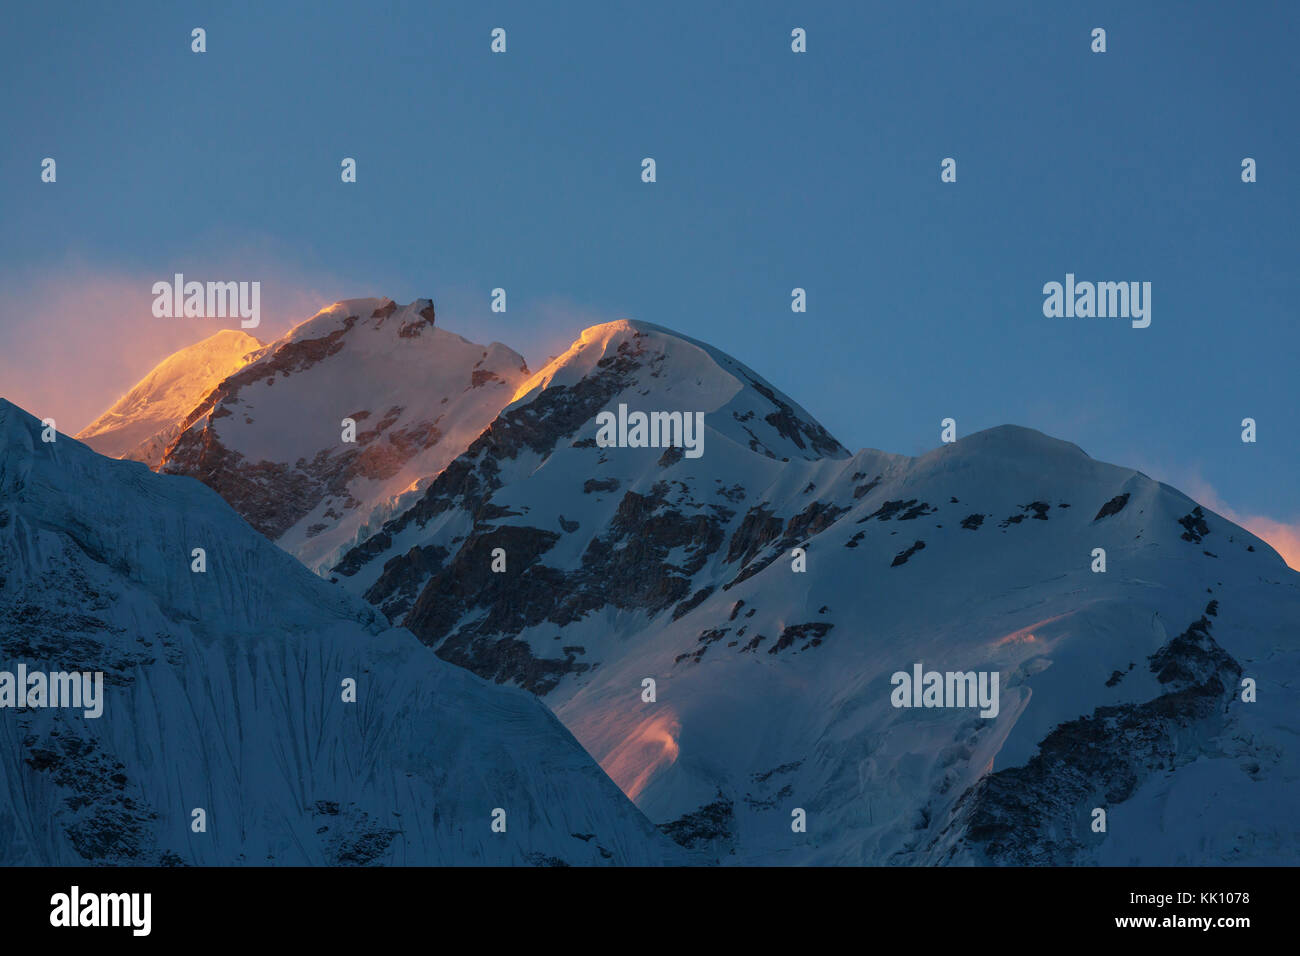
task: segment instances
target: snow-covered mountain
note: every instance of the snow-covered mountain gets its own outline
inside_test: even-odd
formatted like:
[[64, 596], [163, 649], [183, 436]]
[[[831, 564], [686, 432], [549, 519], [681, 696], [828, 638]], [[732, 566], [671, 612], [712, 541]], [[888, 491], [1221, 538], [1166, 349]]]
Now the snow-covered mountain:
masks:
[[[140, 463], [106, 459], [66, 436], [46, 444], [39, 421], [0, 399], [0, 864], [445, 864], [662, 863], [681, 859], [681, 851], [653, 828], [538, 700], [518, 689], [494, 686], [435, 657], [408, 632], [390, 627], [374, 609], [316, 576], [252, 529], [211, 490], [188, 478], [156, 475]], [[20, 667], [32, 672], [103, 672], [102, 715], [15, 701], [13, 681]], [[496, 809], [504, 810], [504, 833], [492, 829]], [[347, 681], [355, 681], [355, 702], [346, 701]]]
[[[516, 400], [406, 508], [343, 558], [332, 577], [409, 628], [446, 660], [539, 694], [648, 816], [683, 845], [728, 863], [1293, 863], [1300, 858], [1300, 832], [1291, 808], [1297, 776], [1300, 579], [1267, 544], [1168, 486], [1029, 429], [1007, 426], [973, 434], [916, 459], [867, 449], [852, 456], [800, 407], [746, 367], [710, 347], [647, 323], [622, 321], [592, 328], [520, 389]], [[703, 453], [695, 459], [676, 449], [601, 446], [598, 415], [631, 410], [704, 412]], [[997, 716], [981, 717], [974, 707], [895, 707], [895, 674], [928, 671], [998, 675]], [[1106, 831], [1093, 830], [1096, 808], [1107, 811]], [[1243, 701], [1246, 679], [1256, 683], [1257, 701]]]
[[389, 299], [356, 299], [335, 303], [272, 343], [187, 410], [160, 470], [198, 478], [220, 493], [251, 524], [314, 570], [328, 569], [343, 552], [390, 517], [404, 495], [410, 497], [466, 447], [513, 397], [516, 387], [530, 374], [521, 356], [497, 342], [483, 347], [436, 326], [433, 304], [425, 298], [402, 307]]
[[112, 457], [141, 461], [156, 470], [166, 449], [176, 437], [185, 418], [221, 381], [245, 364], [249, 355], [262, 347], [261, 342], [243, 331], [226, 329], [175, 353], [164, 360], [102, 415], [74, 436], [100, 453]]

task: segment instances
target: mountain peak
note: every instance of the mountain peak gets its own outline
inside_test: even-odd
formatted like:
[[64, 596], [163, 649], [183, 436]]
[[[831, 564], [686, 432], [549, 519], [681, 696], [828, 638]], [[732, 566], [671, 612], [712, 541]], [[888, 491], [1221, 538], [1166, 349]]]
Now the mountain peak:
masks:
[[498, 343], [479, 345], [434, 325], [434, 305], [426, 297], [402, 306], [390, 298], [346, 299], [323, 309], [256, 354], [187, 412], [175, 442], [167, 449], [161, 470], [198, 477], [229, 499], [252, 525], [313, 568], [327, 566], [362, 533], [386, 519], [401, 497], [414, 492], [451, 462], [493, 419], [529, 372], [521, 355]]
[[775, 460], [845, 458], [850, 454], [811, 414], [744, 364], [712, 346], [661, 325], [625, 318], [587, 327], [565, 352], [553, 359], [516, 389], [511, 408], [530, 403], [551, 387], [573, 389], [585, 382], [590, 391], [599, 392], [611, 406], [621, 401], [641, 409], [678, 410], [704, 413], [706, 426], [723, 439]]
[[224, 329], [169, 356], [162, 361], [97, 419], [74, 436], [105, 456], [128, 458], [156, 467], [169, 443], [178, 435], [177, 423], [225, 378], [244, 365], [248, 356], [264, 346], [258, 339], [238, 329]]
[[1077, 457], [1092, 460], [1089, 456], [1075, 444], [1053, 437], [1030, 427], [1010, 424], [1004, 424], [974, 432], [940, 448], [930, 454], [944, 454], [994, 456]]
[[394, 333], [401, 338], [414, 338], [435, 327], [435, 309], [431, 298], [418, 298], [406, 305], [401, 305], [389, 297], [342, 299], [321, 309], [311, 317], [295, 326], [281, 341], [287, 343], [335, 338], [356, 328]]
[[31, 451], [33, 443], [32, 431], [39, 428], [39, 422], [26, 411], [7, 399], [0, 397], [0, 449], [5, 451], [16, 450]]

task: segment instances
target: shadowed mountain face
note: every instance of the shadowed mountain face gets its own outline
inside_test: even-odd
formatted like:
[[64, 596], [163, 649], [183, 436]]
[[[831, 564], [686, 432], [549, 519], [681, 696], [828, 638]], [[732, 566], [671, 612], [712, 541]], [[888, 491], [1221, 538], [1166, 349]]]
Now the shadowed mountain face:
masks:
[[[258, 534], [211, 490], [188, 478], [154, 475], [142, 464], [105, 459], [69, 437], [43, 442], [40, 422], [0, 399], [0, 865], [130, 864], [269, 865], [294, 864], [655, 864], [679, 860], [682, 854], [635, 809], [547, 709], [521, 690], [493, 686], [429, 653], [408, 632], [392, 628], [374, 609], [321, 579]], [[29, 674], [102, 673], [100, 716], [88, 716], [85, 707], [51, 707], [55, 680], [24, 686], [22, 703], [13, 698], [18, 669]], [[504, 811], [504, 833], [492, 829], [496, 809]]]
[[[541, 695], [620, 786], [678, 842], [712, 858], [739, 863], [1270, 863], [1294, 861], [1297, 846], [1284, 792], [1298, 769], [1284, 742], [1297, 726], [1285, 689], [1296, 674], [1300, 580], [1262, 540], [1136, 471], [1094, 461], [1074, 445], [1010, 425], [971, 435], [919, 458], [844, 449], [792, 400], [718, 350], [642, 322], [596, 326], [520, 389], [515, 401], [407, 507], [341, 559], [331, 577], [410, 629], [447, 661]], [[621, 405], [630, 410], [703, 412], [704, 442], [698, 459], [664, 448], [604, 447], [597, 416]], [[894, 706], [895, 673], [927, 671], [998, 675], [996, 716], [968, 707]], [[1241, 700], [1246, 677], [1270, 689], [1251, 704]], [[1096, 808], [1109, 813], [1108, 831], [1093, 831]], [[791, 830], [798, 810], [808, 819], [806, 832]], [[647, 678], [655, 680], [655, 700], [642, 697]]]

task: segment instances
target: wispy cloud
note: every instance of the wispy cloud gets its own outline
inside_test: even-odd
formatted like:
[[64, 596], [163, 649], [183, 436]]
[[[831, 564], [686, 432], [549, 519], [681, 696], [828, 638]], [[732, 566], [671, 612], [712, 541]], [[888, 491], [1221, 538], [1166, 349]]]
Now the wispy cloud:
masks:
[[[401, 294], [381, 281], [359, 284], [341, 276], [312, 274], [289, 261], [273, 244], [254, 244], [225, 254], [184, 254], [166, 270], [146, 271], [105, 268], [74, 258], [36, 270], [11, 268], [0, 272], [7, 294], [0, 303], [0, 395], [40, 418], [53, 417], [60, 431], [73, 435], [103, 412], [166, 357], [225, 328], [239, 328], [239, 318], [157, 318], [152, 315], [153, 284], [181, 271], [190, 281], [259, 281], [261, 285], [261, 325], [247, 331], [265, 343], [273, 340], [326, 305], [341, 299]], [[621, 317], [560, 297], [512, 298], [504, 315], [489, 311], [489, 290], [423, 289], [417, 294], [436, 297], [439, 325], [477, 342], [501, 341], [521, 353], [535, 372], [549, 357], [564, 351], [585, 327]]]
[[[0, 274], [0, 282], [8, 292], [0, 304], [0, 395], [40, 418], [53, 417], [59, 430], [72, 435], [106, 409], [158, 363], [176, 351], [226, 328], [239, 328], [239, 318], [155, 318], [152, 313], [152, 283], [169, 280], [170, 275], [108, 270], [73, 261], [37, 272], [11, 269]], [[318, 291], [319, 283], [287, 269], [226, 266], [186, 275], [194, 280], [245, 280], [262, 282], [262, 322], [258, 328], [246, 330], [266, 343], [340, 296], [336, 290]]]
[[[537, 372], [552, 358], [565, 352], [585, 328], [618, 319], [636, 317], [607, 311], [561, 296], [526, 297], [522, 295], [507, 297], [507, 313], [493, 313], [490, 309], [490, 290], [451, 286], [442, 289], [435, 297], [439, 326], [477, 342], [500, 341], [524, 357], [531, 371]], [[426, 290], [420, 295], [435, 295]]]
[[1216, 490], [1201, 478], [1194, 476], [1182, 484], [1182, 490], [1194, 499], [1261, 538], [1277, 551], [1292, 569], [1300, 571], [1300, 519], [1287, 522], [1264, 516], [1240, 512], [1223, 500]]
[[1300, 571], [1300, 516], [1285, 520], [1240, 510], [1230, 505], [1210, 483], [1197, 470], [1184, 468], [1170, 469], [1148, 461], [1135, 466], [1143, 473], [1177, 488], [1201, 504], [1244, 528], [1264, 541], [1275, 550], [1292, 569]]

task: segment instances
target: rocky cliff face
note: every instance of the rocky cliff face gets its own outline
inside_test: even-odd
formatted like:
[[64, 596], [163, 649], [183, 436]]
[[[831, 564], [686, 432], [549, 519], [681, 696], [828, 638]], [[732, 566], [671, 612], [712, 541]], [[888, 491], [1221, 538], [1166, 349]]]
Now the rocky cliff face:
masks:
[[331, 566], [339, 554], [389, 517], [404, 495], [413, 495], [471, 442], [509, 400], [528, 372], [522, 357], [497, 343], [483, 348], [436, 327], [434, 308], [428, 299], [400, 307], [391, 300], [363, 299], [338, 303], [302, 324], [213, 388], [179, 423], [177, 437], [163, 455], [161, 471], [198, 478], [218, 492], [257, 529], [315, 569]]
[[[1170, 775], [1195, 761], [1231, 755], [1232, 714], [1244, 668], [1210, 636], [1211, 619], [1204, 615], [1144, 661], [1164, 691], [1148, 700], [1101, 706], [1088, 715], [1062, 723], [1038, 743], [1038, 752], [1026, 764], [989, 773], [959, 798], [949, 821], [924, 850], [930, 861], [1022, 865], [1097, 862], [1103, 838], [1097, 809], [1123, 816], [1122, 804], [1134, 797], [1141, 785], [1160, 775]], [[1247, 746], [1241, 768], [1252, 779], [1262, 769]], [[1116, 670], [1107, 684], [1114, 687], [1128, 672]], [[1206, 609], [1217, 616], [1217, 600]]]
[[[513, 680], [544, 694], [562, 674], [590, 668], [573, 654], [544, 660], [513, 635], [541, 624], [566, 627], [605, 607], [653, 615], [690, 598], [692, 579], [723, 545], [726, 527], [736, 515], [737, 490], [713, 489], [715, 500], [700, 502], [691, 484], [670, 478], [698, 464], [666, 449], [600, 449], [588, 427], [599, 412], [622, 400], [642, 409], [704, 410], [723, 422], [706, 428], [705, 454], [732, 455], [737, 448], [770, 464], [848, 454], [809, 415], [734, 360], [645, 323], [618, 322], [588, 330], [576, 344], [520, 390], [522, 394], [454, 463], [432, 481], [424, 496], [342, 560], [334, 575], [413, 629], [447, 658], [497, 680]], [[541, 472], [565, 477], [565, 487], [543, 500], [507, 505], [513, 479]], [[565, 574], [542, 558], [563, 540], [566, 552], [582, 541], [576, 565]], [[610, 462], [630, 454], [638, 457], [638, 479], [604, 477]], [[456, 529], [447, 542], [402, 550], [405, 541], [421, 538], [432, 525]], [[504, 574], [491, 571], [491, 555], [502, 548], [512, 568]], [[543, 509], [545, 523], [498, 520], [532, 514]]]

